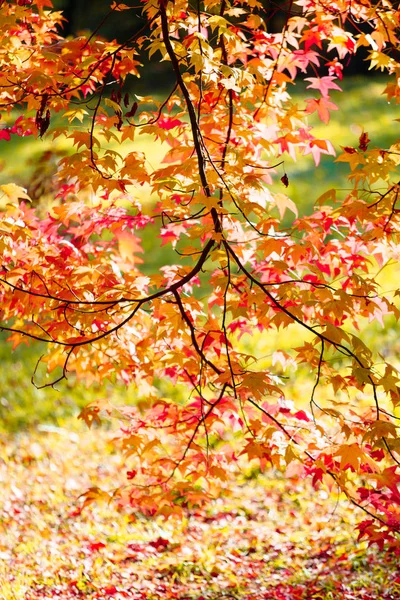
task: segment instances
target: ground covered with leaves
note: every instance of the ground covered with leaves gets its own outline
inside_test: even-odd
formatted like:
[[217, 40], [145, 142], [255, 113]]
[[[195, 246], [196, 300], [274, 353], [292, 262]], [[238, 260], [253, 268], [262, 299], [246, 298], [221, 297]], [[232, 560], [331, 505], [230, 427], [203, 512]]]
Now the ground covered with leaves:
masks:
[[248, 478], [231, 486], [230, 493], [206, 509], [189, 512], [182, 521], [151, 519], [138, 515], [129, 516], [112, 503], [97, 503], [82, 510], [81, 493], [91, 487], [110, 489], [126, 482], [125, 471], [109, 443], [112, 433], [100, 430], [75, 432], [51, 426], [34, 433], [22, 433], [2, 438], [0, 461], [0, 484], [2, 499], [0, 510], [0, 596], [2, 600], [47, 598], [136, 599], [170, 598], [207, 600], [222, 598], [255, 600], [346, 599], [394, 599], [400, 597], [400, 569], [398, 558], [356, 542], [357, 533], [355, 527], [358, 516], [347, 504], [324, 490], [314, 491], [306, 481], [286, 480], [277, 474], [267, 473], [261, 478]]

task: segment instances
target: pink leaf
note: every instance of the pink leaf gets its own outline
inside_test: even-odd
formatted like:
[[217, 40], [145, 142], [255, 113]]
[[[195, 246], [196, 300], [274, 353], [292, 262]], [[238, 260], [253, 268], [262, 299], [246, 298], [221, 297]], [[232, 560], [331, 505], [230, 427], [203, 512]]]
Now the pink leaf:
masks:
[[170, 130], [183, 124], [183, 122], [178, 119], [176, 119], [169, 117], [161, 117], [157, 122], [159, 127], [165, 130]]
[[11, 138], [10, 132], [9, 128], [3, 128], [1, 129], [0, 130], [0, 140], [3, 139], [7, 140], [8, 142]]
[[332, 89], [342, 91], [342, 90], [334, 81], [335, 77], [331, 76], [326, 76], [318, 78], [307, 78], [304, 80], [312, 82], [307, 87], [307, 89], [311, 89], [310, 88], [319, 90], [324, 97], [329, 98], [329, 90]]

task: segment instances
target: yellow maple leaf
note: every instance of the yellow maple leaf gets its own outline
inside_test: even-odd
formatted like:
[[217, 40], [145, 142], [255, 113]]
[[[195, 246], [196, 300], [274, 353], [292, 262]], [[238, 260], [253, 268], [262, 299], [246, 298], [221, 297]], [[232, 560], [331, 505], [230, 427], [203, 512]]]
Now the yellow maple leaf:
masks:
[[357, 444], [353, 443], [354, 444], [343, 445], [339, 448], [335, 455], [341, 457], [340, 465], [340, 469], [343, 470], [350, 468], [354, 469], [354, 471], [358, 471], [360, 466], [361, 462], [365, 460], [365, 455]]
[[125, 4], [114, 1], [110, 6], [111, 10], [118, 12], [130, 9], [134, 7], [131, 7]]
[[26, 200], [31, 202], [31, 200], [25, 189], [13, 183], [6, 184], [0, 185], [0, 209], [4, 209], [8, 204], [18, 205], [20, 200]]

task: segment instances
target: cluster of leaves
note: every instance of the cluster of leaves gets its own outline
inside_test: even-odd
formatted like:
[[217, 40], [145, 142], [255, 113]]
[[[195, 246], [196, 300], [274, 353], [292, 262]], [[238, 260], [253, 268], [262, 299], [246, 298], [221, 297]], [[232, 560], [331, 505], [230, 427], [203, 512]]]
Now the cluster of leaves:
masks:
[[[117, 378], [137, 386], [141, 403], [116, 409], [111, 402], [94, 403], [80, 414], [90, 426], [101, 412], [121, 418], [120, 443], [129, 463], [129, 487], [120, 490], [119, 500], [150, 515], [180, 515], [186, 507], [197, 508], [219, 493], [225, 481], [248, 461], [309, 476], [316, 488], [322, 483], [338, 489], [367, 514], [359, 533], [380, 545], [397, 546], [400, 521], [398, 416], [400, 378], [397, 367], [365, 344], [358, 332], [365, 323], [399, 317], [395, 290], [385, 295], [378, 284], [377, 273], [399, 255], [398, 169], [400, 142], [384, 149], [373, 147], [365, 131], [356, 147], [345, 146], [338, 160], [349, 164], [350, 189], [341, 194], [332, 189], [320, 197], [313, 215], [298, 217], [296, 207], [284, 191], [290, 180], [282, 167], [285, 156], [312, 155], [317, 166], [321, 156], [335, 153], [329, 140], [314, 138], [307, 118], [315, 112], [325, 124], [335, 107], [329, 91], [339, 89], [345, 65], [359, 47], [368, 46], [371, 67], [385, 70], [391, 77], [385, 91], [389, 100], [399, 100], [399, 12], [394, 2], [302, 0], [288, 3], [286, 23], [280, 33], [269, 33], [263, 6], [256, 0], [205, 0], [194, 7], [187, 1], [148, 0], [143, 3], [144, 28], [123, 43], [107, 42], [93, 35], [67, 40], [59, 34], [62, 14], [51, 11], [51, 0], [28, 3], [1, 2], [0, 106], [6, 111], [22, 107], [24, 115], [2, 135], [33, 135], [70, 140], [75, 151], [58, 162], [59, 202], [44, 216], [31, 208], [24, 192], [10, 184], [1, 189], [11, 200], [0, 222], [2, 326], [15, 346], [31, 338], [49, 347], [43, 359], [53, 377], [35, 385], [51, 386], [72, 371], [89, 382]], [[172, 90], [163, 101], [131, 96], [123, 87], [140, 74], [139, 53], [170, 62]], [[279, 350], [268, 361], [243, 350], [242, 337], [295, 327], [303, 332], [301, 344], [290, 352]], [[159, 225], [159, 243], [174, 248], [177, 260], [153, 274], [143, 270], [138, 230]], [[314, 377], [309, 410], [294, 405], [285, 395], [285, 385], [303, 363]], [[123, 144], [143, 132], [168, 145], [161, 167], [153, 168], [150, 157], [139, 151], [123, 152]], [[188, 389], [185, 401], [162, 396], [156, 383], [166, 378]], [[149, 214], [143, 212], [135, 191], [146, 183], [159, 200]], [[311, 97], [292, 103], [288, 87], [305, 74]], [[136, 8], [113, 1], [111, 11], [127, 15]], [[52, 128], [52, 115], [57, 112], [65, 123]], [[297, 217], [290, 225], [281, 221], [289, 210]], [[280, 179], [283, 191], [272, 192], [270, 184]], [[110, 149], [111, 141], [119, 144], [120, 152]], [[323, 382], [324, 398], [318, 397]]]
[[124, 478], [120, 457], [113, 452], [109, 434], [103, 431], [75, 433], [59, 427], [47, 432], [22, 434], [16, 439], [3, 439], [0, 448], [0, 478], [2, 482], [2, 503], [0, 511], [0, 594], [3, 600], [37, 600], [50, 597], [108, 600], [196, 599], [213, 600], [220, 598], [251, 600], [318, 600], [391, 599], [399, 596], [400, 574], [397, 558], [367, 547], [365, 542], [354, 544], [353, 533], [357, 515], [322, 491], [316, 493], [309, 481], [296, 479], [287, 480], [269, 473], [266, 477], [231, 483], [230, 494], [203, 509], [185, 513], [183, 520], [147, 519], [138, 514], [135, 522], [129, 522], [125, 514], [106, 502], [94, 504], [83, 511], [76, 495], [86, 486], [94, 485], [100, 478], [108, 487]]

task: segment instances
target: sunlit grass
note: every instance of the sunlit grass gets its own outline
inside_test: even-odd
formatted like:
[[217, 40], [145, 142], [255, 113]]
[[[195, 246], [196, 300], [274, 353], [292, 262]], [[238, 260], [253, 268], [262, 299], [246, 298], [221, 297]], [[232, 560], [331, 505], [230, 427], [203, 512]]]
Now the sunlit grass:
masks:
[[[330, 120], [328, 124], [321, 123], [314, 114], [308, 120], [313, 127], [312, 134], [317, 138], [328, 138], [333, 145], [337, 155], [342, 152], [341, 147], [346, 146], [358, 147], [360, 133], [364, 131], [368, 133], [371, 140], [370, 147], [388, 148], [400, 135], [400, 125], [396, 120], [398, 116], [398, 104], [388, 103], [383, 91], [387, 80], [383, 77], [377, 77], [371, 74], [371, 76], [359, 76], [340, 82], [343, 92], [332, 90], [331, 99], [338, 107], [339, 111], [332, 111]], [[331, 188], [350, 189], [347, 177], [349, 173], [348, 165], [335, 162], [335, 156], [322, 156], [320, 165], [316, 169], [312, 156], [299, 156], [295, 163], [289, 156], [285, 157], [285, 167], [289, 180], [288, 195], [295, 201], [300, 213], [310, 212], [318, 197]], [[313, 90], [306, 90], [305, 82], [289, 90], [294, 98], [300, 102], [307, 97], [312, 97]], [[276, 189], [282, 190], [280, 185], [275, 184]]]

